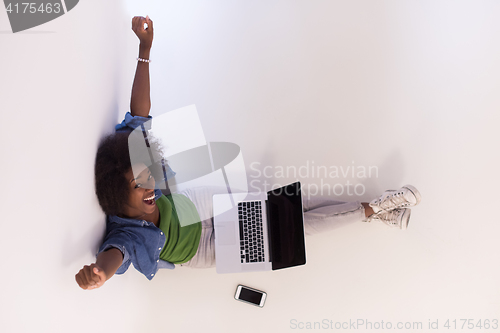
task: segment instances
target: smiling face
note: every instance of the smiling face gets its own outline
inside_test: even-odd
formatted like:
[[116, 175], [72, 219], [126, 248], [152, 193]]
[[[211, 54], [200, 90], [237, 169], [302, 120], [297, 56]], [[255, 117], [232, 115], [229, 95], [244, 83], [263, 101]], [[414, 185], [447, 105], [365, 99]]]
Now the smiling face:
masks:
[[[130, 192], [128, 201], [125, 205], [125, 210], [123, 215], [130, 218], [139, 219], [143, 218], [144, 219], [153, 215], [157, 212], [157, 206], [154, 197], [154, 193], [155, 181], [149, 169], [144, 164], [140, 163], [133, 166], [125, 175], [130, 187]], [[134, 179], [134, 174], [139, 175]]]

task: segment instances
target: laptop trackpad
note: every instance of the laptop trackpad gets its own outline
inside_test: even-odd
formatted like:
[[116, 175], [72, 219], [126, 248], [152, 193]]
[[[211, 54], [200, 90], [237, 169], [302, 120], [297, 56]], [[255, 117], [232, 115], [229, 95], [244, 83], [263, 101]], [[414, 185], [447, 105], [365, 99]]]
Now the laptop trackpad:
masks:
[[217, 224], [217, 234], [216, 232], [217, 243], [220, 245], [232, 245], [236, 244], [235, 226], [234, 222], [223, 222]]

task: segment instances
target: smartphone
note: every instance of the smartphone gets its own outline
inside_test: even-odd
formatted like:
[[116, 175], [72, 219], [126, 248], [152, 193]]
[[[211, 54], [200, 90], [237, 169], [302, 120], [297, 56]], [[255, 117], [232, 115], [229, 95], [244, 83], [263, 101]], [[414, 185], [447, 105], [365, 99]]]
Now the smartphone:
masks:
[[266, 299], [267, 295], [265, 292], [241, 285], [238, 285], [236, 291], [235, 295], [235, 299], [244, 302], [261, 307], [263, 307]]

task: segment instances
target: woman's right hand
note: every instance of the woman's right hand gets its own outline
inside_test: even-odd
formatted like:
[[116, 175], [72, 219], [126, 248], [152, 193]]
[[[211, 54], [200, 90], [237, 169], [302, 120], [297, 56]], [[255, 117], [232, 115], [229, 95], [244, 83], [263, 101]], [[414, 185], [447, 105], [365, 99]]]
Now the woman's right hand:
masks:
[[85, 290], [92, 290], [100, 287], [106, 282], [107, 278], [105, 273], [103, 269], [97, 266], [94, 262], [94, 264], [84, 266], [75, 276], [76, 281], [81, 288]]

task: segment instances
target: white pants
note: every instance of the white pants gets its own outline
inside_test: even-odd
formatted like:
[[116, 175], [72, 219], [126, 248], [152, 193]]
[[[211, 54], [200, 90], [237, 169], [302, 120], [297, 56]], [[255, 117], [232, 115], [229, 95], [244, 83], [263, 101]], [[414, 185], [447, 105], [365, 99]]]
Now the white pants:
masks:
[[[303, 195], [304, 224], [305, 234], [311, 235], [335, 229], [342, 226], [361, 221], [365, 218], [365, 211], [360, 202], [345, 202], [333, 200], [328, 197], [315, 197], [308, 199]], [[180, 265], [195, 268], [209, 268], [215, 266], [215, 246], [214, 237], [213, 218], [210, 218], [202, 220], [202, 231], [200, 241], [197, 252], [191, 260]], [[193, 202], [201, 216], [210, 216], [212, 213], [212, 195], [217, 194], [226, 193], [224, 188], [214, 187], [199, 187], [179, 192], [187, 197]]]

